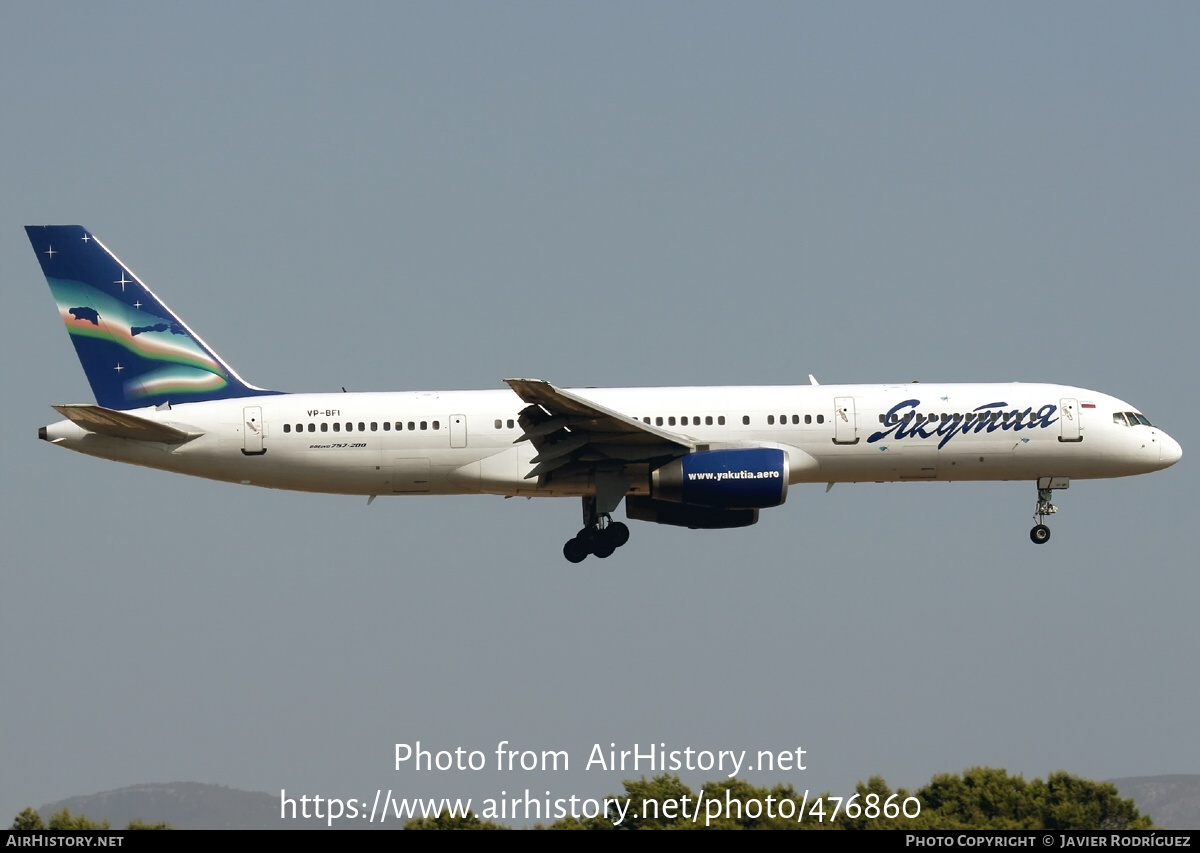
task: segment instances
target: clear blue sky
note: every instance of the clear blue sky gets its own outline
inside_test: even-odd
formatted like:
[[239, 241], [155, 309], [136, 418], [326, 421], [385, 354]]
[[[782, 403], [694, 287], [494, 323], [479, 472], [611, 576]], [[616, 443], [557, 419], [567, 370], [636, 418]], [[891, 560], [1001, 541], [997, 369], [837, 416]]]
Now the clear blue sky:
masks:
[[[747, 774], [749, 781], [844, 793], [873, 773], [913, 788], [935, 773], [986, 764], [1037, 777], [1059, 769], [1097, 778], [1200, 772], [1195, 476], [1200, 411], [1194, 391], [1200, 260], [1200, 9], [1195, 4], [713, 3], [67, 3], [9, 4], [0, 33], [1, 270], [11, 302], [2, 319], [0, 654], [0, 816], [62, 797], [147, 782], [200, 781], [275, 793], [494, 796], [501, 790], [603, 796], [632, 773], [582, 770], [592, 744], [668, 743], [668, 748], [806, 750], [805, 772]], [[834, 382], [1027, 380], [1077, 384], [1128, 399], [1183, 443], [1185, 459], [1170, 471], [1124, 481], [1077, 483], [1061, 495], [1051, 544], [1029, 544], [1032, 483], [799, 487], [750, 530], [699, 533], [636, 524], [632, 543], [609, 561], [567, 565], [559, 547], [578, 525], [577, 503], [473, 498], [366, 500], [249, 490], [93, 460], [35, 442], [55, 403], [91, 400], [21, 225], [85, 224], [251, 382], [284, 390], [494, 388], [508, 375], [578, 386]], [[418, 741], [438, 749], [568, 749], [573, 769], [555, 773], [412, 773], [392, 770], [393, 743]]]

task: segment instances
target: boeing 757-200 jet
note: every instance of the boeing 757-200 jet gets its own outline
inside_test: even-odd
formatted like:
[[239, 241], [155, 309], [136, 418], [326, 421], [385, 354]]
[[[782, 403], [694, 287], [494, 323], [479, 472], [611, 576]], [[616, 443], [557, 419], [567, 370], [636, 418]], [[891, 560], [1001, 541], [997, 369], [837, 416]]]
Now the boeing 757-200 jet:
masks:
[[97, 401], [54, 406], [66, 419], [39, 429], [39, 438], [85, 454], [206, 478], [271, 488], [358, 495], [486, 494], [582, 499], [583, 527], [562, 549], [570, 562], [609, 556], [629, 539], [629, 526], [611, 517], [624, 500], [627, 519], [704, 529], [752, 526], [762, 509], [784, 504], [789, 486], [804, 483], [988, 480], [1030, 480], [1037, 485], [1032, 542], [1048, 541], [1053, 491], [1067, 488], [1071, 480], [1120, 477], [1161, 470], [1181, 459], [1181, 446], [1132, 405], [1109, 395], [1076, 387], [1039, 383], [822, 385], [768, 386], [563, 389], [541, 379], [508, 378], [506, 390], [288, 394], [248, 384], [95, 237], [81, 226], [29, 226], [27, 232]]

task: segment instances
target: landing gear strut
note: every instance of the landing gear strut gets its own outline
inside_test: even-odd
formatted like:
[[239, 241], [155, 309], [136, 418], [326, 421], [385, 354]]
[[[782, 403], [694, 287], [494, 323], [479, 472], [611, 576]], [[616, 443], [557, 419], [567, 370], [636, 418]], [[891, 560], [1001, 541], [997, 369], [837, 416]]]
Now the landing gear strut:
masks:
[[1049, 540], [1051, 533], [1050, 528], [1044, 523], [1047, 516], [1057, 513], [1057, 507], [1052, 503], [1053, 491], [1069, 487], [1069, 480], [1065, 478], [1053, 478], [1045, 477], [1038, 480], [1038, 497], [1034, 517], [1036, 523], [1030, 532], [1030, 539], [1035, 544], [1043, 544]]
[[567, 560], [573, 563], [580, 563], [590, 554], [603, 558], [607, 558], [628, 541], [630, 535], [628, 527], [624, 523], [612, 520], [611, 513], [598, 513], [596, 497], [583, 497], [583, 505], [584, 527], [570, 540], [563, 546], [563, 553]]

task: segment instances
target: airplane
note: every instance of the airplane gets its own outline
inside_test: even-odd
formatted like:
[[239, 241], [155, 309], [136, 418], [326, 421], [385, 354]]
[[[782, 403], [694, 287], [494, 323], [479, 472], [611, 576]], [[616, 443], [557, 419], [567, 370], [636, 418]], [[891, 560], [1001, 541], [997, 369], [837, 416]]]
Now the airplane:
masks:
[[1165, 469], [1182, 459], [1181, 446], [1132, 405], [1106, 394], [1072, 386], [1039, 383], [822, 385], [810, 374], [809, 385], [567, 389], [540, 379], [512, 378], [497, 390], [343, 393], [288, 393], [251, 386], [84, 227], [72, 226], [27, 226], [29, 237], [97, 401], [53, 406], [66, 419], [40, 428], [39, 439], [92, 456], [227, 482], [288, 490], [376, 497], [380, 495], [471, 494], [581, 498], [583, 526], [562, 548], [567, 561], [609, 557], [629, 540], [629, 527], [611, 517], [623, 500], [627, 519], [698, 529], [736, 528], [756, 524], [760, 510], [782, 505], [792, 484], [910, 481], [1035, 481], [1037, 491], [1031, 541], [1047, 543], [1053, 494], [1076, 480], [1122, 477]]

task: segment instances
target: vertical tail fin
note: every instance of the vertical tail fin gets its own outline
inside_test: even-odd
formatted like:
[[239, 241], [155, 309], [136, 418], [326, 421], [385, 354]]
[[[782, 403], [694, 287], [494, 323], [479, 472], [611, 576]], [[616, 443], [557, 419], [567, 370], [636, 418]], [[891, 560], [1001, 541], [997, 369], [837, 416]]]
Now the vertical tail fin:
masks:
[[119, 410], [171, 403], [180, 403], [278, 393], [247, 384], [102, 244], [83, 227], [73, 226], [26, 226], [26, 230], [99, 406]]

